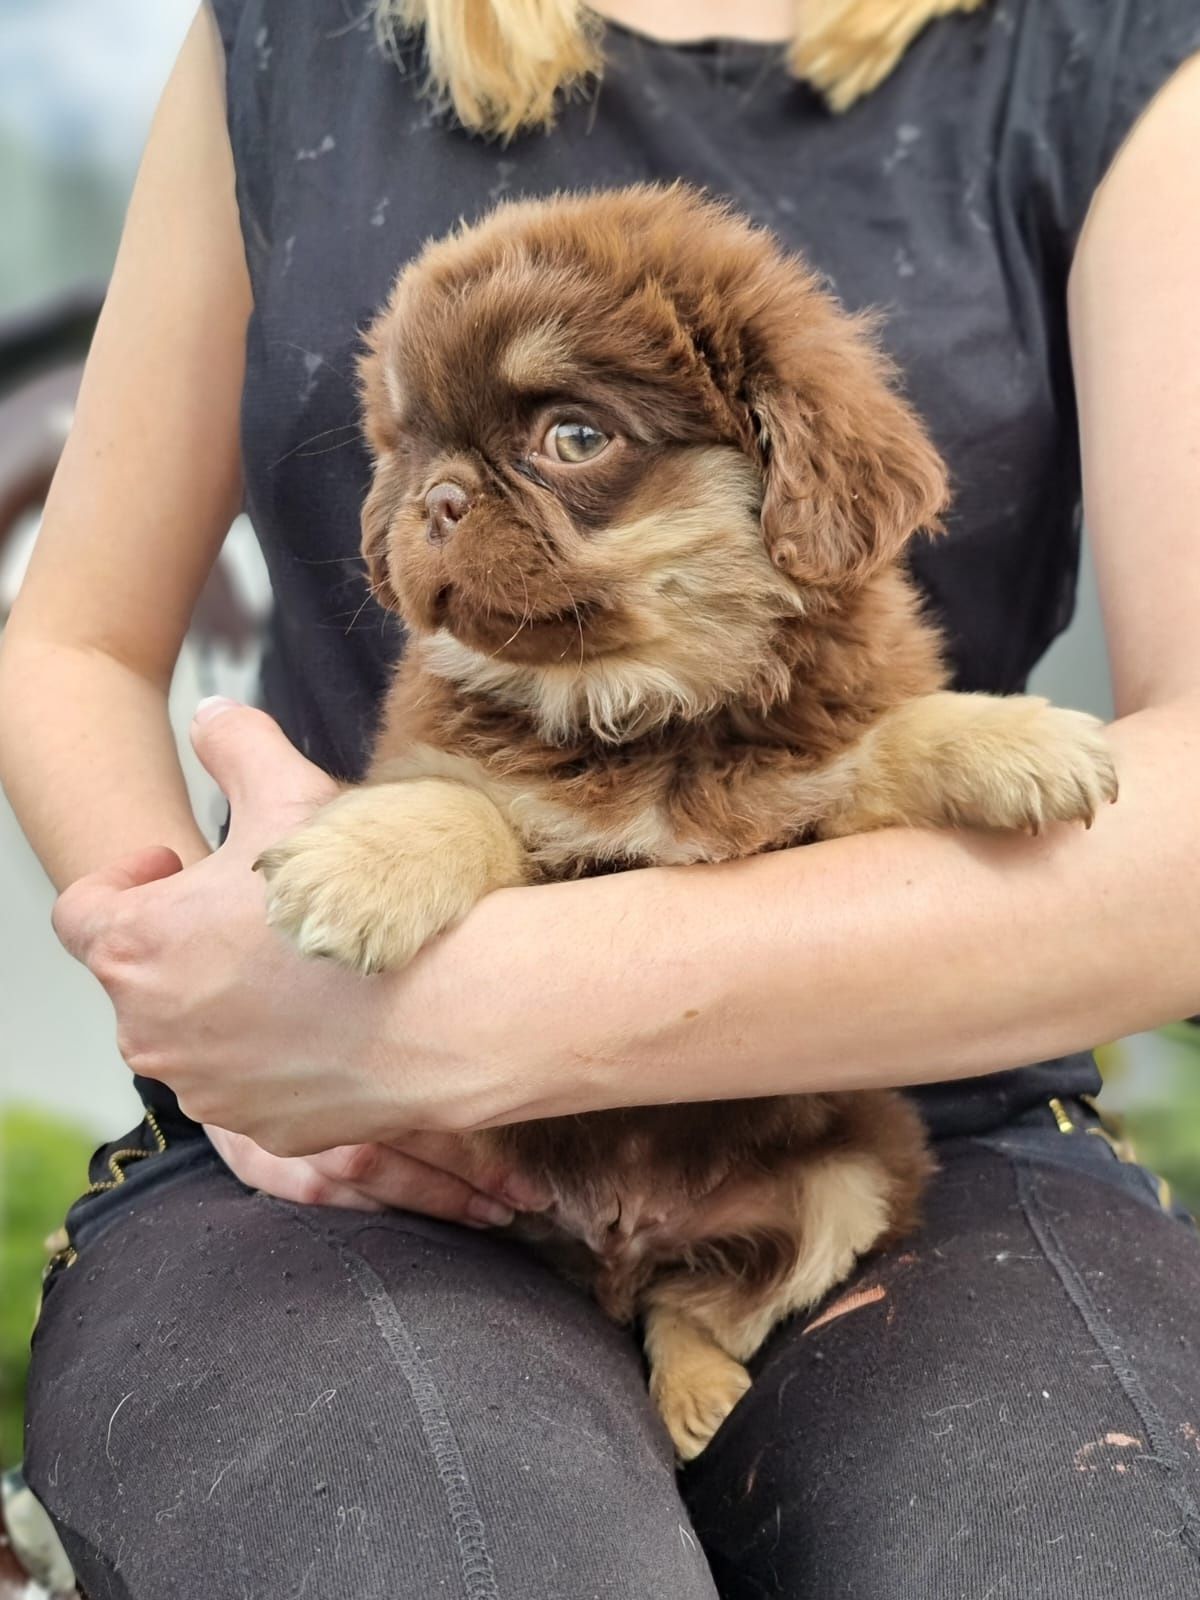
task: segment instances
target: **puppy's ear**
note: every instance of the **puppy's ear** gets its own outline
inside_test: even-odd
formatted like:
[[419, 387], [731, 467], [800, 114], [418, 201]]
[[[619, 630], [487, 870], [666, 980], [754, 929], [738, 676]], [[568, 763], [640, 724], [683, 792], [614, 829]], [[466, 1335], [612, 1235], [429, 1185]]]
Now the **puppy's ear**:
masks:
[[890, 367], [864, 334], [840, 317], [831, 339], [809, 342], [753, 393], [751, 403], [763, 484], [761, 523], [768, 550], [775, 565], [801, 586], [829, 589], [855, 586], [896, 559], [915, 532], [941, 530], [940, 514], [948, 504], [948, 479], [943, 463], [912, 409], [892, 390]]

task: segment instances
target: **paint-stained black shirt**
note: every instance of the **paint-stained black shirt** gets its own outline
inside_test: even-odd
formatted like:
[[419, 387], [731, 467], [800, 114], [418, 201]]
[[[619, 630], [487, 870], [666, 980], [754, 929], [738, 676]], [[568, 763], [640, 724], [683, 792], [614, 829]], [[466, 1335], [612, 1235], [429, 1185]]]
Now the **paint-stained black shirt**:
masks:
[[[815, 93], [787, 76], [776, 48], [724, 41], [673, 47], [610, 26], [602, 88], [566, 107], [553, 134], [527, 133], [506, 148], [470, 137], [430, 111], [415, 53], [398, 65], [378, 52], [366, 0], [213, 0], [227, 53], [229, 121], [255, 306], [249, 334], [243, 422], [246, 503], [268, 561], [276, 597], [264, 677], [264, 700], [299, 747], [338, 775], [358, 773], [390, 666], [403, 640], [366, 596], [357, 540], [369, 465], [358, 437], [354, 365], [358, 334], [420, 243], [505, 197], [681, 177], [727, 197], [820, 267], [846, 306], [882, 310], [885, 340], [952, 471], [956, 497], [947, 537], [916, 551], [913, 567], [946, 631], [959, 687], [1013, 692], [1071, 616], [1079, 544], [1080, 467], [1065, 304], [1071, 256], [1097, 184], [1141, 110], [1200, 41], [1198, 0], [998, 0], [930, 26], [887, 82], [845, 116], [832, 116]], [[939, 1128], [979, 1126], [1054, 1092], [1069, 1094], [1096, 1086], [1090, 1060], [1079, 1058], [921, 1094]]]

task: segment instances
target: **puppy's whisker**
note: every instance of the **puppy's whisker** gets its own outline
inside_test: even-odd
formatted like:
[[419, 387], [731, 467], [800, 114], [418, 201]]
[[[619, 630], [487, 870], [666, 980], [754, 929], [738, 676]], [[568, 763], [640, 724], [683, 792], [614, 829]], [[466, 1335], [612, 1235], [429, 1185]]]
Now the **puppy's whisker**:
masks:
[[[354, 442], [359, 432], [359, 425], [354, 421], [321, 431], [299, 442], [272, 463], [269, 470], [273, 471], [296, 455], [308, 451], [308, 447], [333, 434], [348, 431], [350, 436], [332, 448], [341, 448]], [[320, 454], [325, 452], [318, 451], [311, 454]]]
[[372, 594], [368, 591], [354, 613], [346, 627], [345, 632], [347, 636], [352, 632], [363, 612], [372, 598]]
[[369, 603], [373, 600], [382, 605], [380, 585], [370, 583], [362, 600], [354, 612], [345, 630], [347, 636], [352, 632]]
[[289, 557], [295, 565], [314, 566], [340, 565], [354, 568], [353, 576], [358, 577], [362, 575], [362, 566], [361, 559], [356, 553], [330, 558], [307, 558], [293, 555]]
[[298, 454], [300, 459], [310, 459], [342, 449], [355, 443], [356, 439], [352, 436], [335, 444], [315, 450], [305, 449], [292, 454]]
[[583, 625], [577, 602], [569, 585], [561, 573], [556, 567], [552, 566], [549, 569], [566, 595], [575, 618], [579, 643], [579, 654], [578, 671], [582, 674], [585, 664], [585, 643]]
[[493, 659], [515, 641], [515, 640], [532, 620], [532, 613], [530, 605], [528, 585], [524, 574], [518, 566], [516, 570], [522, 582], [524, 593], [524, 609], [522, 617], [517, 627], [511, 635], [489, 655]]
[[495, 659], [502, 651], [512, 644], [525, 628], [531, 618], [526, 614], [511, 635], [505, 640], [493, 651], [489, 653], [491, 659]]

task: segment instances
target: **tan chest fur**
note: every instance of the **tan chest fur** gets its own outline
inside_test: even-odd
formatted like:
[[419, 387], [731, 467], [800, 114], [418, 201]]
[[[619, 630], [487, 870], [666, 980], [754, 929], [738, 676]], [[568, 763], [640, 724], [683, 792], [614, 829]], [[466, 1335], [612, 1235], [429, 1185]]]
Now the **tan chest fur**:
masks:
[[506, 702], [500, 668], [489, 666], [487, 686], [444, 677], [434, 648], [419, 640], [395, 678], [376, 745], [371, 781], [440, 777], [483, 791], [503, 813], [546, 878], [563, 877], [640, 864], [679, 865], [741, 858], [809, 839], [860, 778], [872, 724], [900, 701], [939, 688], [944, 677], [934, 634], [917, 614], [907, 582], [890, 573], [862, 597], [853, 616], [839, 626], [816, 631], [794, 622], [778, 647], [784, 663], [784, 694], [728, 708], [715, 719], [677, 720], [622, 744], [586, 737], [558, 744], [537, 735], [527, 707]]
[[529, 772], [498, 771], [485, 760], [449, 752], [426, 743], [415, 743], [375, 768], [376, 782], [435, 777], [468, 785], [486, 794], [508, 820], [546, 877], [570, 876], [615, 865], [678, 865], [734, 859], [797, 842], [829, 809], [830, 800], [847, 787], [855, 763], [852, 751], [822, 767], [805, 766], [784, 751], [727, 752], [719, 763], [703, 759], [622, 764], [617, 758], [604, 773], [589, 772], [586, 781]]

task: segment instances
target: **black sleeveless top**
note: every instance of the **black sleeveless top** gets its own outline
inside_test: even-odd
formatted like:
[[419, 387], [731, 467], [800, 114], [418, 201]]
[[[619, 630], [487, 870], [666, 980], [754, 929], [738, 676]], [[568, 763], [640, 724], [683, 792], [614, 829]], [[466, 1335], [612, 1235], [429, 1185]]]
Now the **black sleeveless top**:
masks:
[[[887, 82], [845, 116], [832, 116], [814, 91], [788, 77], [775, 47], [724, 41], [673, 47], [610, 25], [601, 89], [566, 106], [553, 133], [527, 133], [505, 148], [467, 135], [429, 107], [416, 46], [397, 63], [379, 54], [366, 0], [212, 0], [227, 54], [229, 123], [255, 308], [249, 331], [242, 429], [247, 508], [265, 551], [276, 598], [264, 671], [264, 702], [312, 760], [344, 777], [360, 772], [379, 700], [402, 640], [396, 625], [369, 601], [358, 556], [359, 514], [369, 467], [358, 437], [354, 363], [359, 333], [420, 243], [507, 197], [682, 177], [731, 200], [819, 266], [847, 307], [882, 310], [885, 340], [952, 471], [956, 499], [947, 537], [914, 552], [913, 568], [945, 630], [959, 687], [1014, 692], [1072, 613], [1080, 524], [1080, 465], [1066, 319], [1066, 284], [1074, 246], [1096, 185], [1141, 109], [1200, 41], [1198, 0], [1000, 0], [930, 26]], [[938, 1132], [990, 1125], [1049, 1095], [1092, 1091], [1098, 1084], [1090, 1058], [1081, 1057], [918, 1093]]]

